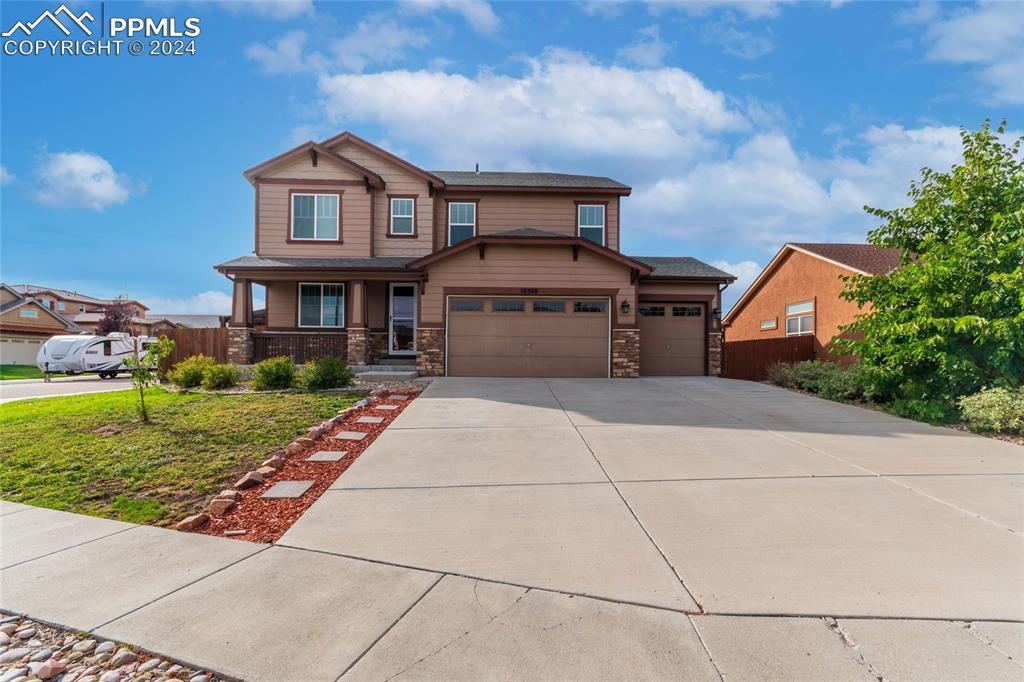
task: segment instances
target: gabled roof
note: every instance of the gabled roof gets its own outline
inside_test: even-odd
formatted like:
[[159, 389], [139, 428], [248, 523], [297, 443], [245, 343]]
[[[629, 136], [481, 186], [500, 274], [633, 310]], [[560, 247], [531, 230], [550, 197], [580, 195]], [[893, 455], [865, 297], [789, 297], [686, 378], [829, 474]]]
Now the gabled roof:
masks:
[[32, 305], [49, 315], [58, 321], [67, 329], [73, 331], [80, 331], [80, 329], [74, 322], [52, 311], [46, 306], [42, 305], [39, 301], [33, 298], [24, 298], [9, 302], [0, 306], [0, 314], [26, 306]]
[[654, 279], [703, 279], [716, 281], [729, 282], [735, 281], [736, 277], [728, 273], [692, 257], [662, 257], [634, 256], [635, 259], [644, 263], [651, 267], [653, 271], [649, 278]]
[[383, 188], [385, 183], [381, 176], [369, 169], [328, 149], [324, 146], [312, 141], [308, 141], [288, 151], [243, 172], [243, 174], [250, 182], [254, 182], [258, 177], [273, 168], [312, 152], [325, 159], [331, 161], [356, 173], [363, 176], [364, 181], [373, 186]]
[[596, 254], [615, 261], [638, 271], [641, 276], [649, 275], [653, 269], [646, 264], [583, 238], [560, 235], [546, 236], [516, 236], [505, 233], [479, 236], [461, 242], [457, 244], [414, 260], [408, 264], [408, 268], [419, 268], [476, 247], [480, 247], [492, 244], [510, 245], [566, 245], [590, 251]]
[[[49, 293], [55, 297], [71, 301], [93, 305], [107, 305], [112, 303], [117, 299], [104, 299], [82, 294], [80, 292], [28, 284], [19, 284], [5, 287], [21, 296], [31, 296], [36, 297], [40, 295]], [[149, 310], [148, 306], [146, 306], [139, 301], [134, 299], [125, 299], [126, 301], [137, 304], [142, 308]]]
[[895, 248], [883, 248], [868, 244], [842, 243], [791, 243], [786, 245], [794, 249], [823, 259], [851, 270], [860, 274], [873, 275], [885, 274], [897, 268], [901, 265], [902, 250]]
[[631, 191], [631, 187], [607, 177], [539, 172], [517, 172], [431, 171], [437, 176], [443, 179], [449, 190], [466, 188], [511, 189], [579, 190], [584, 189], [603, 191], [627, 196]]
[[350, 143], [361, 148], [369, 153], [383, 158], [422, 178], [436, 187], [441, 187], [445, 185], [445, 181], [434, 174], [423, 169], [347, 131], [341, 133], [321, 142], [321, 146], [327, 148], [346, 143]]
[[753, 297], [782, 262], [787, 255], [794, 252], [800, 252], [850, 271], [855, 274], [868, 275], [876, 275], [885, 274], [900, 266], [902, 253], [899, 249], [882, 248], [867, 244], [837, 243], [786, 243], [723, 318], [723, 324], [729, 324], [734, 317]]

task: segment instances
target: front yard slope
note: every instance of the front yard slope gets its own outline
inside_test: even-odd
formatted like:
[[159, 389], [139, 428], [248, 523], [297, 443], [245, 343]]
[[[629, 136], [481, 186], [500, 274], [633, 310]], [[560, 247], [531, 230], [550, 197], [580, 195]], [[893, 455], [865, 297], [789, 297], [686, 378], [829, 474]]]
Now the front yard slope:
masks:
[[143, 425], [135, 415], [136, 393], [130, 391], [16, 402], [0, 406], [0, 499], [133, 522], [166, 525], [186, 513], [196, 503], [219, 490], [315, 424], [354, 403], [359, 397], [299, 393], [232, 395], [175, 393], [149, 388], [146, 399], [151, 409], [151, 422]]

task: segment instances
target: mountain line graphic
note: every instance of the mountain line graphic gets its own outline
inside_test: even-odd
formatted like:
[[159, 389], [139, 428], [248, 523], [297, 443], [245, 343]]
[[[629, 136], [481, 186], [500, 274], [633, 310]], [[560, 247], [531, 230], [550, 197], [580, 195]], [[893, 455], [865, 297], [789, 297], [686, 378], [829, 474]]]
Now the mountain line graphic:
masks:
[[34, 21], [27, 24], [21, 21], [16, 22], [9, 30], [0, 34], [4, 37], [10, 37], [20, 30], [28, 37], [37, 26], [48, 18], [54, 24], [67, 36], [71, 36], [71, 31], [59, 20], [57, 15], [63, 14], [88, 35], [92, 36], [92, 32], [82, 20], [94, 21], [94, 16], [86, 10], [80, 15], [76, 16], [65, 4], [61, 4], [59, 8], [52, 13], [48, 8]]

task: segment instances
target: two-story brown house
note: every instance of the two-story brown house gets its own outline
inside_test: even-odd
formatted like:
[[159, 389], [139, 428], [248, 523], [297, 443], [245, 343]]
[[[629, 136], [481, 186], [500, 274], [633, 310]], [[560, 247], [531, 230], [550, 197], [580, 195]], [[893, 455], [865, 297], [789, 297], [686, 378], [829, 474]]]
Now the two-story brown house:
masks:
[[[351, 364], [366, 365], [412, 357], [421, 375], [585, 377], [718, 374], [721, 354], [720, 292], [734, 277], [690, 257], [632, 257], [620, 253], [620, 202], [632, 189], [609, 178], [546, 173], [426, 171], [346, 131], [320, 143], [308, 142], [244, 172], [255, 189], [255, 252], [215, 266], [234, 282], [230, 353], [233, 362], [249, 362], [291, 347], [343, 349]], [[253, 333], [252, 284], [266, 287], [266, 330]]]

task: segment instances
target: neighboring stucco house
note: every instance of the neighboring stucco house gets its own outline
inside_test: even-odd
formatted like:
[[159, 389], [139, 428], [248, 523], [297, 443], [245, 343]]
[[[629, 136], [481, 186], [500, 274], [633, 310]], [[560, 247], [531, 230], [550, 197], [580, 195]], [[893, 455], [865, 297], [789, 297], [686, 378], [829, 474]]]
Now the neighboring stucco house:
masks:
[[[351, 364], [364, 365], [406, 359], [423, 375], [480, 376], [610, 376], [719, 374], [721, 350], [720, 292], [734, 277], [690, 257], [633, 257], [621, 253], [620, 204], [632, 189], [609, 178], [563, 174], [424, 170], [347, 132], [319, 143], [307, 142], [243, 173], [255, 189], [255, 253], [215, 266], [235, 283], [228, 355], [234, 362], [248, 362], [283, 349], [344, 354]], [[254, 333], [253, 283], [266, 287], [266, 332]]]
[[[79, 314], [92, 313], [103, 313], [104, 306], [114, 303], [116, 299], [105, 299], [93, 297], [79, 292], [29, 284], [11, 285], [20, 295], [35, 298], [52, 311], [70, 319]], [[127, 303], [131, 305], [134, 316], [145, 317], [148, 307], [138, 301], [128, 299]]]
[[787, 243], [778, 253], [730, 310], [723, 320], [727, 342], [746, 341], [810, 335], [814, 337], [814, 357], [818, 359], [835, 359], [828, 351], [832, 341], [840, 333], [839, 327], [853, 322], [860, 309], [857, 303], [839, 298], [845, 282], [841, 278], [855, 274], [870, 275], [884, 274], [900, 266], [901, 251], [864, 244], [834, 243]]
[[50, 307], [30, 296], [26, 296], [12, 287], [5, 284], [0, 284], [0, 364], [11, 365], [15, 364], [22, 365], [34, 364], [40, 345], [53, 335], [78, 333], [82, 330], [70, 320], [52, 311]]

